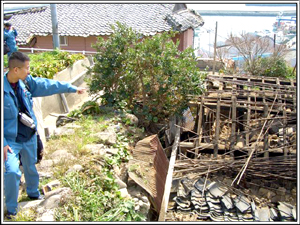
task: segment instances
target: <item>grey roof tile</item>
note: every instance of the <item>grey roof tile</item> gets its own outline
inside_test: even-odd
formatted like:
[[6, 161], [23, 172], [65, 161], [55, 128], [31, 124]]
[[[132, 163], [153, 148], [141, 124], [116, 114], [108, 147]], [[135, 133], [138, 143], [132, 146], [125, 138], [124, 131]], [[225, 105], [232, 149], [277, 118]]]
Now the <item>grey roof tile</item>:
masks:
[[[126, 24], [146, 36], [153, 35], [159, 32], [168, 31], [173, 28], [182, 32], [190, 28], [195, 28], [203, 25], [203, 19], [197, 12], [188, 9], [175, 12], [172, 11], [176, 4], [102, 4], [57, 4], [58, 31], [60, 35], [81, 36], [85, 37], [93, 35], [109, 35], [113, 32], [110, 26], [118, 21]], [[52, 34], [52, 26], [50, 5], [45, 7], [35, 8], [27, 10], [23, 10], [16, 13], [11, 17], [10, 21], [16, 28], [19, 34], [17, 39], [20, 44], [25, 44], [30, 35], [40, 35], [44, 36]]]

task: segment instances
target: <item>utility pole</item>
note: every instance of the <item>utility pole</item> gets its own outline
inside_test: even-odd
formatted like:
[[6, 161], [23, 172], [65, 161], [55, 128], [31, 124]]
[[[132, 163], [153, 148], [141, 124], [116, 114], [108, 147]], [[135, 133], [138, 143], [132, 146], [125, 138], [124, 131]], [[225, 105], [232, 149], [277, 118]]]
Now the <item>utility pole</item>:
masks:
[[213, 74], [215, 74], [215, 70], [216, 60], [216, 52], [217, 38], [217, 22], [216, 20], [215, 34], [214, 50], [214, 54], [213, 69]]
[[53, 41], [53, 49], [60, 48], [59, 36], [58, 31], [58, 22], [57, 17], [56, 4], [50, 4], [51, 14], [52, 25]]

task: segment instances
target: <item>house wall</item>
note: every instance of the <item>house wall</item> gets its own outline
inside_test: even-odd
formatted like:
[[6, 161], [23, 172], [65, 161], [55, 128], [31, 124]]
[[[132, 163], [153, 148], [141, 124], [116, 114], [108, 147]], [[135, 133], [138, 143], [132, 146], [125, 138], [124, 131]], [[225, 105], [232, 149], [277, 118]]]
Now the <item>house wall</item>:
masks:
[[[82, 51], [84, 50], [87, 51], [95, 51], [95, 49], [91, 47], [91, 44], [96, 42], [97, 41], [97, 37], [95, 36], [83, 37], [79, 37], [69, 36], [67, 39], [68, 44], [67, 46], [63, 46], [59, 47], [63, 50], [67, 50]], [[52, 49], [53, 47], [53, 41], [52, 36], [36, 36], [37, 39], [35, 45], [31, 47], [34, 47], [32, 48], [48, 49]], [[19, 45], [19, 47], [23, 47], [25, 48], [29, 46], [23, 46]]]
[[190, 29], [186, 30], [186, 31], [176, 35], [173, 39], [173, 41], [176, 41], [176, 39], [179, 39], [180, 41], [178, 48], [181, 52], [182, 51], [187, 48], [191, 46], [192, 48], [193, 46], [194, 33], [193, 29]]
[[[94, 36], [84, 37], [79, 37], [69, 36], [67, 39], [68, 45], [66, 46], [61, 46], [62, 51], [63, 50], [86, 51], [96, 51], [95, 49], [91, 47], [91, 43], [96, 43], [98, 37]], [[193, 47], [193, 42], [194, 34], [193, 29], [188, 29], [186, 31], [176, 35], [173, 39], [174, 42], [177, 39], [181, 40], [180, 41], [179, 47], [178, 47], [181, 52], [189, 46]], [[48, 49], [52, 49], [53, 47], [53, 43], [52, 36], [36, 36], [37, 40], [34, 46], [32, 46], [33, 48]], [[21, 46], [21, 45], [18, 47], [23, 47], [25, 48], [29, 46]], [[104, 36], [104, 38], [108, 38], [106, 37]]]

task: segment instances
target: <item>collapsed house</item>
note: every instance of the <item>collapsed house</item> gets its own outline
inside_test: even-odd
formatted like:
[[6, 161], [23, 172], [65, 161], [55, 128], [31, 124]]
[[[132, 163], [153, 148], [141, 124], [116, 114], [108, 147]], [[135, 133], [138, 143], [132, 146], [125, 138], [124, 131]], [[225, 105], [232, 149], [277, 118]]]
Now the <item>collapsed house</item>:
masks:
[[[296, 126], [297, 119], [296, 106], [296, 81], [272, 77], [260, 77], [244, 75], [208, 75], [206, 82], [207, 90], [200, 96], [191, 96], [189, 109], [184, 112], [182, 123], [171, 122], [169, 127], [160, 138], [166, 155], [169, 159], [169, 163], [157, 163], [153, 161], [149, 165], [153, 165], [156, 182], [154, 188], [159, 188], [156, 194], [150, 193], [159, 206], [155, 208], [159, 215], [158, 221], [282, 221], [296, 221], [297, 185]], [[151, 154], [155, 152], [152, 147]]]

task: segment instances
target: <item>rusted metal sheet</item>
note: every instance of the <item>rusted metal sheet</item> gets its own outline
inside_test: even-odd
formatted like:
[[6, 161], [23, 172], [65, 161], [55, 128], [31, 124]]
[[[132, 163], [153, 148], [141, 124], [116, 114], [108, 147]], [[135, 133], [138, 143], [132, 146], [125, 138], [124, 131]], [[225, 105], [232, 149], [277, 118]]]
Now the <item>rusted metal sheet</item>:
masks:
[[164, 192], [165, 183], [169, 165], [169, 161], [164, 153], [163, 148], [157, 135], [152, 135], [138, 142], [132, 154], [133, 158], [129, 162], [129, 177], [132, 179], [152, 196], [154, 205], [154, 206], [158, 212], [160, 209], [162, 200]]

